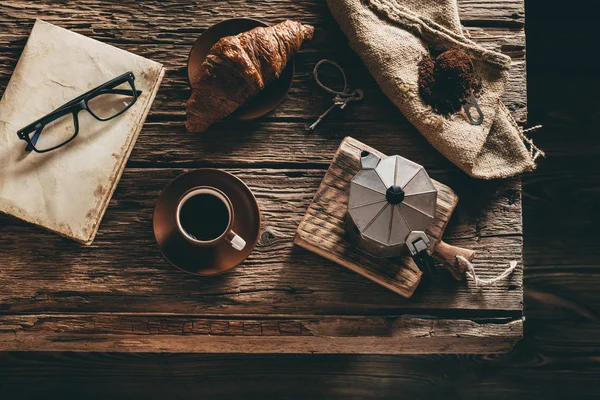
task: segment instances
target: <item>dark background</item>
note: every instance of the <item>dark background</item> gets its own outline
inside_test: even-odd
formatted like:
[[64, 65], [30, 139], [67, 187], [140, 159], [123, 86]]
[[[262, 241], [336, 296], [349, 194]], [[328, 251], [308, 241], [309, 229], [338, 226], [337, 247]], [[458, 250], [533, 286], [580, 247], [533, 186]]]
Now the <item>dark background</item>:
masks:
[[[530, 135], [547, 154], [534, 173], [524, 176], [525, 337], [510, 354], [478, 356], [455, 355], [389, 356], [304, 355], [300, 356], [151, 354], [0, 353], [0, 400], [38, 396], [98, 398], [189, 398], [350, 398], [539, 399], [599, 399], [600, 394], [600, 248], [595, 226], [600, 220], [600, 144], [599, 135], [600, 101], [597, 91], [600, 87], [598, 11], [594, 1], [564, 1], [526, 0], [526, 15], [529, 109], [529, 125], [543, 124], [544, 128]], [[527, 312], [537, 300], [549, 305], [543, 311]]]

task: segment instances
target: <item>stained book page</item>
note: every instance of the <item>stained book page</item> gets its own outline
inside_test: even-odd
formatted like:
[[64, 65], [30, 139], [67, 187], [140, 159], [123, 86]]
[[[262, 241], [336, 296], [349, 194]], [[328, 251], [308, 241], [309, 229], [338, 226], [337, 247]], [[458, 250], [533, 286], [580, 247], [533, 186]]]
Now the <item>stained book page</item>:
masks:
[[[95, 236], [102, 217], [156, 93], [164, 72], [163, 65], [42, 21], [37, 20], [0, 103], [0, 211], [41, 226], [60, 234], [89, 245]], [[75, 139], [61, 148], [45, 153], [25, 152], [26, 142], [16, 136], [17, 131], [76, 97], [128, 71], [134, 72], [136, 89], [143, 91], [133, 106], [113, 120], [102, 122], [95, 119], [86, 111], [78, 112], [79, 134]], [[68, 122], [58, 121], [52, 128], [57, 136], [69, 134], [68, 130], [74, 128]]]

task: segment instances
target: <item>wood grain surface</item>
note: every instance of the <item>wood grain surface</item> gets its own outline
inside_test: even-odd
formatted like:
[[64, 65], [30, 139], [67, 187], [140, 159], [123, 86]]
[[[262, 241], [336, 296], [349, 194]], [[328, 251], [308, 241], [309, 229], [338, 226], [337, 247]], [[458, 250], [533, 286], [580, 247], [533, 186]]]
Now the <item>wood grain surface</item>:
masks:
[[[0, 4], [0, 88], [6, 85], [36, 17], [163, 63], [168, 72], [92, 247], [84, 247], [1, 215], [0, 253], [4, 264], [0, 276], [0, 318], [0, 349], [13, 350], [262, 352], [399, 353], [464, 352], [478, 353], [507, 351], [522, 334], [522, 250], [521, 189], [520, 178], [489, 182], [471, 180], [436, 152], [382, 94], [333, 20], [324, 2], [296, 2], [279, 0], [271, 2], [204, 2], [160, 1], [99, 3], [82, 1], [66, 3], [15, 1]], [[387, 154], [400, 154], [425, 166], [433, 178], [455, 189], [461, 200], [443, 238], [449, 243], [479, 251], [474, 265], [484, 279], [500, 273], [512, 259], [519, 261], [519, 269], [501, 285], [475, 289], [470, 281], [458, 283], [447, 273], [425, 290], [418, 290], [409, 301], [292, 243], [294, 234], [342, 138], [351, 135]], [[187, 54], [198, 35], [213, 23], [232, 16], [251, 16], [271, 23], [290, 18], [316, 25], [315, 39], [296, 58], [296, 80], [288, 96], [274, 112], [252, 123], [225, 120], [201, 135], [186, 133], [184, 101], [189, 97], [186, 68]], [[256, 194], [264, 218], [260, 242], [248, 260], [233, 271], [217, 278], [201, 279], [178, 272], [163, 259], [153, 240], [151, 217], [156, 198], [168, 181], [186, 170], [203, 166], [224, 168], [245, 181]], [[514, 64], [504, 100], [521, 123], [527, 118], [523, 16], [521, 1], [460, 1], [460, 12], [469, 35], [484, 46], [511, 55]], [[351, 85], [365, 90], [365, 99], [329, 116], [314, 133], [303, 129], [329, 106], [332, 98], [318, 88], [311, 75], [314, 64], [326, 56], [345, 67]], [[180, 334], [163, 336], [149, 328], [142, 342], [137, 332], [101, 330], [104, 313], [159, 321], [208, 321], [233, 327], [227, 335], [187, 335], [185, 322]], [[278, 338], [247, 335], [235, 325], [253, 326], [249, 321], [257, 321], [256, 329], [269, 331], [274, 322], [301, 326], [300, 333]], [[428, 334], [422, 330], [422, 317], [434, 324]], [[21, 315], [25, 319], [15, 330], [9, 321]], [[390, 323], [387, 318], [400, 318], [401, 323]], [[388, 330], [376, 328], [384, 320]], [[437, 322], [445, 324], [444, 330], [434, 327]], [[87, 328], [79, 331], [82, 317]]]
[[522, 321], [495, 320], [490, 322], [466, 320], [410, 317], [331, 317], [286, 319], [282, 318], [232, 319], [164, 316], [116, 315], [101, 315], [54, 314], [48, 315], [5, 316], [0, 318], [0, 331], [3, 335], [1, 345], [22, 351], [46, 349], [60, 351], [158, 352], [207, 353], [333, 353], [380, 354], [464, 352], [472, 353], [475, 347], [479, 353], [494, 353], [506, 351], [522, 336]]
[[[596, 64], [573, 62], [574, 57], [589, 53], [595, 46], [597, 16], [590, 2], [557, 3], [540, 0], [527, 0], [527, 62], [530, 124], [542, 123], [545, 128], [532, 136], [548, 155], [535, 172], [524, 177], [523, 206], [524, 232], [525, 336], [510, 353], [502, 355], [432, 355], [410, 356], [386, 355], [229, 355], [42, 352], [0, 352], [0, 391], [7, 398], [38, 398], [49, 393], [67, 398], [186, 398], [199, 396], [226, 399], [250, 398], [314, 399], [394, 399], [403, 398], [450, 399], [598, 399], [600, 367], [600, 294], [600, 262], [598, 201], [600, 182], [597, 165], [600, 150], [597, 132], [600, 109], [596, 97], [600, 84]], [[134, 181], [142, 166], [155, 166], [138, 180], [142, 182], [167, 167], [246, 165], [250, 161], [254, 170], [289, 168], [278, 175], [279, 183], [289, 179], [296, 162], [303, 163], [303, 178], [321, 180], [327, 160], [317, 149], [333, 154], [338, 144], [331, 138], [342, 138], [346, 132], [388, 152], [396, 148], [375, 130], [368, 133], [369, 122], [342, 118], [366, 104], [354, 104], [343, 113], [325, 122], [311, 138], [315, 146], [300, 143], [304, 121], [295, 120], [296, 129], [285, 130], [286, 136], [273, 135], [287, 124], [281, 123], [260, 134], [272, 124], [262, 120], [253, 128], [228, 125], [240, 131], [249, 152], [229, 151], [216, 134], [200, 140], [185, 134], [180, 121], [161, 121], [159, 116], [144, 128], [124, 178]], [[41, 3], [23, 2], [0, 3], [1, 33], [0, 90], [4, 89], [35, 16], [58, 18], [56, 22], [118, 44], [128, 26], [132, 37], [122, 46], [141, 54], [161, 51], [144, 39], [146, 25], [151, 22], [135, 13], [149, 13], [138, 4], [124, 2], [125, 16], [112, 16], [96, 2]], [[517, 62], [524, 61], [524, 3], [512, 1], [459, 1], [462, 20], [469, 32], [482, 32], [476, 40], [484, 45], [499, 46]], [[416, 134], [400, 137], [412, 157], [437, 168], [435, 178], [460, 188], [461, 206], [470, 192], [495, 190], [494, 184], [481, 184], [472, 190], [438, 155], [410, 149], [425, 142]], [[152, 197], [135, 188], [130, 193], [121, 188], [109, 209], [120, 208], [119, 215], [129, 215], [129, 223], [150, 224]], [[448, 236], [514, 235], [516, 231], [511, 225], [491, 226], [488, 211], [472, 216], [478, 224], [463, 224], [468, 215], [460, 206]], [[202, 13], [197, 26], [182, 28], [187, 47], [206, 26], [201, 19], [219, 20], [199, 3], [188, 5], [183, 20], [189, 22]], [[21, 313], [42, 315], [58, 301], [60, 313], [69, 308], [68, 295], [41, 291], [50, 294], [40, 310]], [[92, 298], [91, 303], [109, 302], [112, 308], [127, 299], [120, 292], [126, 285], [112, 285], [114, 297]], [[48, 264], [49, 276], [34, 283], [47, 288], [61, 279], [61, 268]], [[278, 21], [277, 9], [248, 12], [222, 7], [217, 11], [226, 16], [270, 13]], [[71, 245], [45, 235], [53, 252], [74, 251]], [[180, 140], [186, 147], [171, 155], [160, 147], [168, 140]], [[31, 232], [23, 225], [1, 244], [28, 242], [17, 237]], [[67, 312], [75, 318], [88, 299], [75, 300], [78, 293], [72, 292], [74, 309]], [[520, 63], [522, 85], [512, 93], [525, 100], [525, 65]], [[285, 240], [278, 236], [283, 231], [266, 228], [273, 235], [273, 253]], [[106, 275], [96, 275], [97, 283], [113, 279], [119, 270], [111, 267]], [[15, 225], [13, 220], [0, 219], [0, 237]], [[103, 246], [114, 244], [107, 236], [119, 225], [114, 219], [102, 240]], [[159, 190], [166, 179], [182, 171], [164, 172], [153, 190]], [[16, 312], [5, 312], [4, 297], [0, 307], [1, 318], [18, 317]], [[313, 102], [326, 108], [330, 99], [315, 95]], [[185, 59], [185, 54], [172, 54], [171, 68]], [[180, 16], [182, 4], [172, 7], [165, 1], [165, 9]], [[184, 68], [167, 74], [169, 78], [184, 79]], [[22, 276], [6, 269], [3, 261], [0, 276]], [[367, 280], [361, 290], [381, 290]], [[307, 264], [322, 265], [306, 251]], [[323, 9], [325, 5], [304, 3], [297, 6]], [[106, 267], [114, 262], [102, 262], [100, 255], [93, 265]], [[172, 45], [171, 37], [163, 33], [161, 44]], [[287, 135], [294, 151], [285, 151]], [[44, 259], [44, 249], [31, 258]], [[282, 143], [277, 151], [271, 151], [272, 143]], [[121, 231], [117, 240], [126, 241], [127, 235]], [[143, 206], [137, 213], [124, 208]], [[299, 201], [307, 208], [310, 197]], [[151, 240], [143, 244], [153, 252]], [[214, 128], [225, 132], [226, 123]], [[355, 292], [343, 299], [352, 302]], [[180, 26], [169, 20], [173, 31]], [[79, 279], [84, 279], [84, 271], [78, 270]], [[492, 215], [502, 215], [502, 206]], [[158, 2], [145, 3], [156, 9]], [[246, 9], [257, 10], [253, 2]], [[0, 261], [6, 256], [0, 248]], [[240, 173], [236, 166], [229, 171]], [[362, 117], [359, 111], [352, 118]]]

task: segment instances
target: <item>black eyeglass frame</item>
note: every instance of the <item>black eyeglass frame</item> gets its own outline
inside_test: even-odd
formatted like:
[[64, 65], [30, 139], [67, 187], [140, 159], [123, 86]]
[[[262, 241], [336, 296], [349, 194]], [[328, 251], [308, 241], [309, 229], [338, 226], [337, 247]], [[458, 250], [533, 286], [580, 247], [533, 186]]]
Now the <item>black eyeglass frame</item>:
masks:
[[[38, 153], [43, 153], [51, 151], [63, 146], [75, 139], [79, 132], [79, 123], [77, 114], [82, 110], [86, 110], [96, 119], [100, 121], [107, 121], [117, 117], [133, 106], [142, 92], [135, 89], [135, 77], [133, 72], [129, 71], [87, 92], [68, 102], [57, 109], [17, 131], [17, 136], [28, 143], [25, 151], [34, 151]], [[63, 143], [51, 148], [40, 150], [35, 147], [36, 141], [46, 125], [68, 114], [73, 114], [75, 131], [72, 137]], [[122, 110], [116, 114], [106, 118], [102, 118], [95, 114], [88, 106], [88, 102], [100, 94], [106, 93], [113, 94], [133, 95], [133, 100]], [[114, 89], [114, 87], [127, 82], [130, 84], [132, 90], [124, 89]], [[30, 135], [33, 131], [36, 139], [32, 140]]]

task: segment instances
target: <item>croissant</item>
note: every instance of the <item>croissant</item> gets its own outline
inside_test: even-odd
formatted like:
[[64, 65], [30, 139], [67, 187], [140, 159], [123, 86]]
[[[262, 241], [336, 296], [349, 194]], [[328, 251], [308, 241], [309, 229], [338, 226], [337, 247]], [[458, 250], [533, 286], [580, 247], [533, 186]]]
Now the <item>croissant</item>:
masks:
[[314, 27], [287, 20], [271, 27], [258, 27], [238, 35], [221, 38], [210, 50], [206, 59], [201, 65], [198, 73], [192, 79], [192, 94], [187, 103], [187, 114], [186, 129], [191, 132], [203, 132], [213, 123], [232, 113], [249, 99], [257, 94], [279, 76], [292, 56], [298, 51], [303, 42], [312, 39]]

